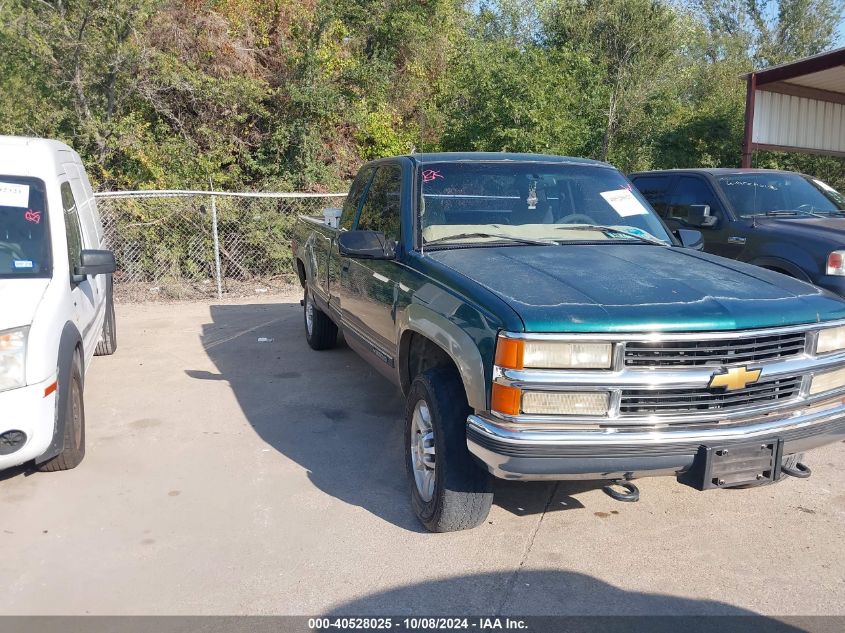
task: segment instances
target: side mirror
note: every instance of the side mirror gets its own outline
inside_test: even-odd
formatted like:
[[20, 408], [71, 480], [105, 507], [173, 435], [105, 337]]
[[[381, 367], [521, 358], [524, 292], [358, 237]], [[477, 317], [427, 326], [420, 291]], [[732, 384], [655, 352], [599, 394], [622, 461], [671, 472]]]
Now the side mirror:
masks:
[[113, 252], [108, 250], [83, 249], [80, 254], [80, 264], [75, 267], [74, 275], [81, 278], [89, 275], [110, 274], [115, 272], [116, 268], [115, 258]]
[[697, 250], [703, 250], [704, 244], [702, 233], [698, 230], [686, 229], [676, 229], [675, 234], [681, 242], [682, 247]]
[[711, 209], [709, 205], [690, 205], [688, 214], [687, 223], [691, 226], [702, 228], [712, 228], [718, 223], [718, 217], [710, 215]]
[[387, 260], [395, 258], [395, 241], [387, 239], [382, 232], [367, 230], [342, 231], [338, 238], [338, 248], [341, 255], [353, 258], [364, 259], [376, 259]]

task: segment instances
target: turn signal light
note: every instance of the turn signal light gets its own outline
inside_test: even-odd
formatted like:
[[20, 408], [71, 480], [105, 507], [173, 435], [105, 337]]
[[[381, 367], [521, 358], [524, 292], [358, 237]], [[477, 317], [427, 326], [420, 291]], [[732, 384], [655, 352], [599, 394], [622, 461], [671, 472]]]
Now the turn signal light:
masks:
[[519, 415], [520, 411], [521, 395], [521, 389], [497, 383], [492, 384], [491, 399], [491, 408], [492, 410], [505, 415]]
[[524, 344], [523, 340], [500, 337], [498, 338], [495, 356], [495, 364], [501, 368], [522, 370], [524, 366]]

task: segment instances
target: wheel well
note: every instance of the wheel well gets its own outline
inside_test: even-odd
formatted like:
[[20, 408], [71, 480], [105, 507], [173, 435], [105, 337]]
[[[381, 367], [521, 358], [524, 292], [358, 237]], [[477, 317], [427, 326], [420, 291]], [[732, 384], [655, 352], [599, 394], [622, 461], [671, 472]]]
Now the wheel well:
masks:
[[413, 381], [417, 375], [427, 370], [440, 367], [453, 369], [458, 373], [458, 368], [447, 352], [434, 342], [422, 335], [415, 332], [407, 332], [402, 338], [400, 345], [400, 375], [402, 391], [407, 394]]
[[782, 268], [776, 266], [768, 265], [762, 266], [762, 268], [775, 272], [789, 276], [794, 278], [795, 276], [790, 272]]
[[301, 285], [305, 288], [306, 282], [306, 277], [305, 268], [304, 264], [301, 259], [297, 258], [296, 263], [297, 274]]

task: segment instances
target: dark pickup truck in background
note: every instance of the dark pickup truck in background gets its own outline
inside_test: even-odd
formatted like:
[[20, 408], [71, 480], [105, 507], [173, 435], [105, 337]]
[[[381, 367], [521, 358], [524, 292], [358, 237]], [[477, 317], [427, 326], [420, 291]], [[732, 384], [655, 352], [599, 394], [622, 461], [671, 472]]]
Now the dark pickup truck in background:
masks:
[[845, 301], [814, 286], [761, 268], [700, 252], [700, 232], [684, 228], [671, 233], [627, 179], [610, 165], [582, 159], [535, 155], [468, 153], [413, 155], [379, 160], [363, 166], [353, 183], [336, 229], [319, 218], [300, 217], [292, 234], [292, 252], [304, 293], [304, 337], [314, 350], [334, 348], [340, 331], [348, 345], [399, 387], [406, 396], [404, 450], [412, 505], [420, 521], [433, 532], [466, 529], [485, 521], [493, 497], [492, 476], [517, 480], [593, 479], [618, 482], [607, 493], [627, 501], [637, 498], [633, 477], [672, 475], [700, 489], [756, 485], [810, 473], [801, 460], [802, 452], [845, 437]]
[[706, 252], [750, 263], [809, 282], [841, 295], [845, 293], [845, 197], [824, 182], [809, 176], [793, 172], [757, 169], [678, 169], [635, 173], [630, 176], [633, 183], [665, 221], [670, 229], [695, 228], [702, 232]]

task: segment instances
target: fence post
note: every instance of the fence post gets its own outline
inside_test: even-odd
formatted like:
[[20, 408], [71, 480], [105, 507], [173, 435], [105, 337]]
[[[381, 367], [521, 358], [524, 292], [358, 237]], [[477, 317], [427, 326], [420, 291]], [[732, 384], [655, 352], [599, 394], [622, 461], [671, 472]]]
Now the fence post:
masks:
[[215, 276], [217, 291], [217, 295], [218, 299], [222, 299], [222, 285], [221, 270], [220, 251], [218, 231], [218, 220], [216, 204], [216, 197], [212, 192], [211, 196], [212, 229], [214, 250], [215, 262]]

